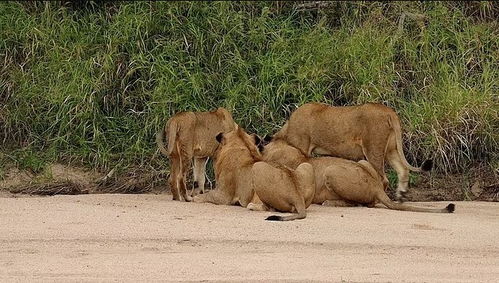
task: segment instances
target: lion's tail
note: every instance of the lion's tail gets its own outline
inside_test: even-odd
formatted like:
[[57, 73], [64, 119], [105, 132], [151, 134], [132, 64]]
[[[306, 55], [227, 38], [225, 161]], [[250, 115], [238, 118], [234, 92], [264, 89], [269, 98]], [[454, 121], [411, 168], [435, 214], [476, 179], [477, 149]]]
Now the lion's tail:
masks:
[[415, 167], [408, 163], [408, 162], [405, 157], [403, 150], [402, 137], [402, 133], [401, 129], [400, 120], [396, 115], [394, 112], [393, 115], [390, 115], [389, 122], [394, 131], [397, 151], [400, 157], [400, 158], [404, 165], [406, 167], [410, 170], [416, 172], [430, 171], [431, 170], [433, 166], [433, 162], [431, 159], [425, 160], [421, 166], [422, 167]]
[[408, 205], [393, 202], [387, 195], [384, 191], [380, 191], [377, 196], [378, 200], [383, 204], [389, 208], [394, 210], [411, 211], [418, 212], [441, 213], [450, 213], [454, 212], [455, 208], [455, 204], [451, 203], [446, 207], [442, 209], [416, 207]]
[[272, 221], [289, 221], [298, 219], [302, 219], [306, 218], [306, 211], [303, 211], [303, 212], [287, 216], [283, 216], [273, 215], [266, 218], [265, 220]]
[[[170, 119], [167, 123], [165, 128], [160, 129], [156, 135], [156, 142], [158, 147], [162, 154], [169, 157], [175, 148], [175, 143], [177, 135], [177, 124], [174, 120]], [[164, 140], [168, 140], [168, 143], [165, 147]]]
[[300, 203], [296, 204], [296, 210], [297, 212], [298, 213], [287, 216], [283, 216], [273, 215], [266, 218], [266, 220], [273, 221], [289, 221], [298, 219], [302, 219], [306, 218], [306, 214], [307, 216], [305, 205], [303, 201]]

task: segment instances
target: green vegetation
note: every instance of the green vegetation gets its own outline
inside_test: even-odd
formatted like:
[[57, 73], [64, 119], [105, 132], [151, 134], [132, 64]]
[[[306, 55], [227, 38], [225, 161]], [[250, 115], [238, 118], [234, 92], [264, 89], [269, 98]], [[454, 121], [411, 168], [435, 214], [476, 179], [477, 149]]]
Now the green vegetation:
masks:
[[[153, 166], [160, 169], [166, 162], [156, 154], [154, 134], [174, 112], [186, 110], [201, 111], [223, 106], [232, 111], [235, 120], [248, 130], [262, 135], [275, 132], [295, 107], [312, 100], [339, 105], [350, 105], [368, 102], [381, 102], [394, 108], [402, 118], [406, 155], [411, 163], [417, 163], [426, 158], [434, 158], [438, 171], [458, 172], [475, 163], [485, 163], [499, 169], [499, 102], [498, 95], [499, 67], [498, 4], [489, 2], [471, 3], [363, 3], [332, 3], [321, 9], [299, 9], [300, 3], [265, 2], [247, 3], [215, 2], [191, 3], [148, 2], [67, 4], [57, 3], [10, 3], [0, 3], [0, 143], [1, 149], [0, 162], [10, 162], [35, 171], [43, 171], [44, 164], [55, 161], [70, 162], [101, 169]], [[407, 17], [398, 27], [402, 13], [413, 13], [425, 17]]]

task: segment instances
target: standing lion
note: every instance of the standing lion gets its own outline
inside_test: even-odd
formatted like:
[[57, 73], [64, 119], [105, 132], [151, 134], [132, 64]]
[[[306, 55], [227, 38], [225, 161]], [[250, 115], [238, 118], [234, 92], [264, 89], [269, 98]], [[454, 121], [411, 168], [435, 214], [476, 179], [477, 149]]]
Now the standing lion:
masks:
[[404, 156], [402, 142], [402, 134], [400, 120], [394, 110], [384, 105], [370, 103], [358, 106], [335, 107], [320, 103], [309, 103], [303, 105], [294, 111], [281, 130], [275, 134], [273, 138], [282, 139], [298, 149], [309, 158], [313, 153], [338, 157], [356, 161], [364, 159], [369, 162], [382, 178], [385, 190], [389, 184], [384, 171], [385, 159], [394, 168], [398, 177], [398, 186], [396, 191], [397, 199], [402, 200], [403, 194], [408, 190], [409, 171], [417, 172], [430, 170], [432, 166], [431, 160], [425, 161], [421, 167], [414, 167], [409, 164]]
[[[188, 170], [191, 166], [193, 158], [194, 162], [193, 174], [194, 176], [194, 183], [193, 194], [195, 187], [199, 187], [204, 194], [205, 174], [207, 159], [213, 156], [217, 148], [218, 144], [215, 138], [217, 134], [232, 131], [237, 126], [229, 112], [224, 108], [218, 108], [217, 110], [209, 112], [181, 112], [176, 114], [169, 119], [164, 128], [157, 133], [156, 140], [158, 146], [161, 152], [169, 158], [170, 162], [170, 175], [168, 181], [174, 200], [180, 200], [181, 195], [185, 201], [191, 201], [191, 197], [187, 195], [187, 188], [186, 183]], [[163, 140], [167, 140], [167, 145], [166, 147]]]

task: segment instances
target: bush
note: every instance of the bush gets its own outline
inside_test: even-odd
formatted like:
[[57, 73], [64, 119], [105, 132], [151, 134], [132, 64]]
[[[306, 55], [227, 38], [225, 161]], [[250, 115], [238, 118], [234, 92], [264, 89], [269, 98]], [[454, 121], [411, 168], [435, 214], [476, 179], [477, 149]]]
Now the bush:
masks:
[[[489, 15], [496, 13], [497, 5], [474, 6], [452, 3], [331, 3], [320, 9], [300, 9], [301, 3], [155, 2], [68, 4], [55, 2], [45, 3], [12, 3], [0, 3], [0, 59], [4, 62], [0, 74], [0, 141], [4, 151], [14, 152], [18, 164], [37, 151], [47, 161], [76, 162], [101, 169], [164, 164], [155, 158], [154, 134], [173, 113], [186, 110], [201, 111], [223, 106], [232, 111], [235, 120], [248, 130], [262, 134], [276, 132], [294, 108], [311, 100], [340, 105], [381, 102], [394, 108], [402, 118], [406, 154], [410, 162], [417, 163], [426, 158], [434, 158], [439, 170], [446, 172], [464, 170], [473, 163], [488, 163], [498, 168], [498, 73], [499, 41], [497, 20]], [[405, 12], [424, 15], [423, 20], [406, 17], [399, 30], [399, 17]], [[469, 11], [479, 9], [478, 17]]]

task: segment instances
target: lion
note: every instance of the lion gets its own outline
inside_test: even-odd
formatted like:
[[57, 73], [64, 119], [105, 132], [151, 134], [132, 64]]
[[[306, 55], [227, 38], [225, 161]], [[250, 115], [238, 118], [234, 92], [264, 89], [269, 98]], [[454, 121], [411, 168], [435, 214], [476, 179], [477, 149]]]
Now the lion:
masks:
[[[194, 182], [192, 193], [194, 195], [196, 187], [200, 188], [201, 193], [204, 193], [205, 177], [206, 164], [209, 158], [213, 156], [218, 145], [215, 139], [216, 135], [222, 132], [228, 132], [234, 129], [237, 125], [234, 121], [230, 113], [224, 108], [218, 108], [217, 110], [209, 112], [180, 112], [171, 117], [167, 122], [164, 128], [157, 133], [156, 138], [157, 144], [161, 152], [169, 158], [171, 171], [168, 182], [173, 196], [173, 200], [181, 200], [180, 196], [186, 201], [192, 201], [191, 197], [187, 195], [187, 188], [186, 184], [187, 174], [194, 158], [194, 166], [193, 170]], [[165, 137], [168, 142], [166, 148], [164, 143]]]
[[261, 154], [256, 145], [259, 143], [259, 138], [255, 135], [248, 135], [242, 128], [238, 127], [236, 129], [227, 133], [219, 133], [214, 140], [220, 147], [215, 155], [214, 166], [216, 185], [215, 189], [204, 194], [195, 196], [193, 202], [207, 202], [216, 204], [233, 205], [238, 204], [245, 208], [250, 202], [259, 203], [261, 202], [255, 198], [254, 190], [252, 184], [252, 166], [257, 162], [262, 160]]
[[302, 163], [294, 170], [280, 166], [274, 166], [266, 162], [258, 162], [253, 165], [252, 172], [254, 189], [256, 194], [263, 204], [249, 203], [248, 208], [252, 210], [275, 210], [283, 212], [295, 212], [297, 213], [289, 216], [280, 216], [274, 215], [270, 216], [265, 220], [282, 221], [288, 221], [298, 219], [304, 219], [306, 216], [306, 210], [310, 205], [314, 197], [315, 187], [314, 169], [310, 163]]
[[368, 161], [383, 179], [384, 188], [388, 188], [388, 180], [384, 171], [385, 159], [394, 168], [398, 177], [398, 185], [396, 191], [396, 196], [399, 201], [403, 201], [404, 195], [408, 190], [409, 171], [419, 172], [432, 170], [432, 160], [426, 160], [421, 167], [414, 167], [408, 163], [403, 153], [401, 123], [399, 118], [393, 109], [383, 105], [370, 103], [358, 106], [351, 106], [335, 107], [320, 103], [309, 103], [303, 105], [294, 111], [281, 130], [276, 133], [273, 137], [285, 140], [291, 145], [297, 148], [309, 158], [312, 154], [327, 155], [357, 161], [364, 159]]
[[259, 137], [255, 135], [249, 135], [241, 127], [228, 133], [219, 133], [215, 139], [221, 144], [217, 152], [214, 165], [217, 188], [205, 194], [194, 196], [194, 202], [207, 202], [217, 204], [233, 205], [238, 204], [253, 210], [276, 210], [284, 212], [296, 212], [297, 214], [289, 216], [271, 216], [266, 219], [285, 221], [306, 218], [306, 209], [311, 203], [315, 189], [312, 166], [306, 163], [298, 166], [297, 170], [292, 170], [282, 167], [274, 167], [262, 161], [261, 150], [256, 145], [261, 143]]
[[426, 208], [417, 207], [393, 202], [387, 195], [384, 189], [383, 179], [369, 162], [365, 160], [361, 160], [357, 162], [348, 160], [343, 160], [345, 162], [333, 164], [327, 167], [324, 172], [325, 184], [328, 190], [347, 202], [366, 205], [369, 207], [374, 207], [376, 203], [380, 202], [390, 209], [396, 210], [420, 212], [445, 213], [451, 213], [455, 211], [455, 206], [452, 202], [442, 209]]
[[362, 160], [358, 162], [340, 158], [326, 156], [309, 158], [298, 149], [292, 146], [282, 139], [274, 139], [263, 147], [262, 154], [264, 160], [270, 163], [295, 168], [301, 164], [307, 163], [312, 165], [315, 179], [315, 190], [312, 203], [333, 206], [352, 206], [360, 204], [373, 207], [375, 203], [380, 202], [390, 209], [421, 212], [453, 212], [455, 207], [454, 204], [449, 204], [446, 208], [442, 209], [422, 208], [406, 205], [396, 203], [390, 200], [385, 191], [382, 178], [368, 161]]

